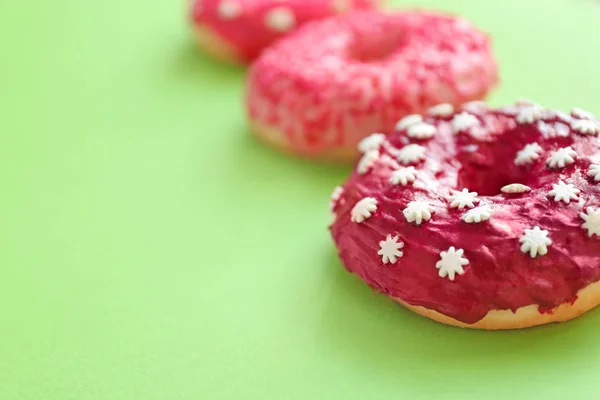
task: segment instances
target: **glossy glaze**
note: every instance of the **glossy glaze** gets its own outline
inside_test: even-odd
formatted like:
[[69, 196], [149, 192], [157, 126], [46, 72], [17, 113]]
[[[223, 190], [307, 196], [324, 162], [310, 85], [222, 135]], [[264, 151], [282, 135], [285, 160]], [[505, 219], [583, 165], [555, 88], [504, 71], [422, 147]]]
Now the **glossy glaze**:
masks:
[[[575, 300], [579, 290], [600, 279], [600, 239], [595, 235], [589, 238], [580, 215], [589, 205], [595, 208], [600, 205], [599, 183], [587, 175], [589, 165], [600, 161], [599, 137], [576, 134], [570, 126], [576, 118], [547, 110], [543, 111], [543, 120], [518, 125], [515, 116], [528, 104], [491, 110], [480, 104], [467, 108], [480, 122], [480, 128], [454, 134], [451, 123], [453, 116], [442, 118], [425, 117], [425, 121], [437, 127], [437, 134], [430, 140], [408, 139], [405, 129], [393, 133], [379, 148], [381, 155], [375, 165], [365, 174], [353, 173], [333, 203], [333, 210], [338, 217], [330, 228], [341, 258], [347, 269], [356, 274], [376, 290], [414, 305], [424, 306], [466, 323], [475, 323], [492, 310], [513, 310], [532, 304], [539, 305], [540, 312], [550, 312], [558, 305]], [[400, 164], [395, 160], [398, 149], [409, 143], [418, 143], [426, 148], [426, 160], [413, 164], [419, 172], [413, 186], [389, 184], [390, 175]], [[451, 191], [464, 189], [479, 192], [480, 205], [490, 205], [494, 214], [489, 220], [470, 224], [460, 219], [467, 210], [448, 207]], [[439, 277], [435, 266], [442, 252], [451, 246], [462, 248], [469, 262], [463, 275], [457, 275], [453, 281]], [[552, 241], [547, 254], [533, 258], [520, 251], [519, 240], [525, 230], [535, 226], [548, 230]], [[378, 253], [380, 243], [388, 234], [398, 235], [405, 244], [402, 257], [393, 265], [384, 265]], [[411, 200], [424, 200], [434, 208], [433, 218], [419, 226], [407, 222], [402, 211]], [[355, 203], [366, 196], [377, 198], [378, 210], [361, 224], [351, 222], [350, 213]], [[570, 146], [579, 154], [574, 163], [562, 169], [549, 169], [546, 160], [553, 150]], [[555, 201], [548, 193], [559, 180], [572, 184], [581, 191], [577, 199], [567, 204]], [[543, 148], [538, 159], [528, 165], [515, 165], [517, 151], [536, 141]], [[531, 191], [523, 193], [502, 193], [499, 188], [510, 183], [520, 183], [532, 187]]]

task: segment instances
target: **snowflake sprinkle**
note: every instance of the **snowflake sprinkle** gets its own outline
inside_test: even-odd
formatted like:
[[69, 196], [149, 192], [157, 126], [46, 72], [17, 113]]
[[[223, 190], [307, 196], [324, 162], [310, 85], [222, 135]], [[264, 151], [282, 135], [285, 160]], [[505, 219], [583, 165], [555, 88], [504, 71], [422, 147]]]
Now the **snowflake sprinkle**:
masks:
[[483, 110], [487, 108], [487, 104], [483, 101], [479, 100], [475, 100], [462, 104], [461, 108], [466, 111], [473, 112], [478, 112]]
[[409, 164], [417, 162], [421, 160], [425, 159], [425, 147], [415, 144], [409, 144], [399, 150], [396, 154], [397, 159], [403, 164]]
[[[569, 122], [571, 117], [566, 114], [559, 111], [547, 109], [543, 109], [541, 116], [541, 120], [544, 121], [555, 119], [563, 120], [562, 118], [566, 115]], [[565, 114], [559, 117], [559, 113]]]
[[403, 167], [393, 172], [390, 178], [390, 183], [394, 185], [406, 185], [415, 181], [418, 174], [418, 170], [417, 170], [412, 166], [407, 167]]
[[361, 153], [365, 153], [370, 150], [374, 150], [378, 149], [385, 139], [385, 135], [381, 133], [373, 133], [360, 141], [358, 145], [358, 149]]
[[337, 186], [333, 191], [331, 195], [329, 209], [330, 207], [330, 212], [334, 213], [333, 212], [333, 211], [337, 202], [338, 202], [342, 195], [344, 191], [343, 187]]
[[522, 109], [516, 117], [516, 119], [519, 124], [523, 124], [532, 123], [542, 118], [543, 108], [537, 105], [533, 105]]
[[377, 161], [379, 159], [380, 155], [379, 151], [375, 149], [366, 152], [360, 160], [357, 166], [357, 172], [362, 175], [368, 172], [373, 166]]
[[427, 202], [421, 201], [411, 201], [403, 211], [403, 213], [407, 221], [411, 223], [413, 222], [417, 225], [419, 225], [424, 221], [428, 221], [431, 217], [433, 209]]
[[237, 18], [240, 15], [242, 11], [241, 7], [237, 1], [227, 0], [222, 0], [219, 4], [217, 10], [218, 15], [224, 20], [229, 20]]
[[467, 223], [478, 223], [490, 219], [493, 213], [493, 209], [489, 206], [485, 205], [481, 206], [469, 210], [464, 214], [461, 219]]
[[290, 30], [295, 27], [296, 23], [296, 18], [293, 12], [290, 8], [283, 6], [272, 8], [266, 15], [265, 22], [267, 27], [276, 32], [286, 32]]
[[598, 135], [600, 132], [600, 124], [594, 121], [582, 119], [583, 120], [575, 120], [571, 122], [571, 127], [574, 131], [583, 135]]
[[454, 113], [454, 107], [452, 104], [448, 103], [443, 103], [432, 107], [428, 110], [429, 115], [436, 117], [447, 117]]
[[553, 168], [562, 168], [573, 163], [577, 157], [577, 153], [570, 147], [561, 148], [551, 153], [551, 156], [547, 158], [547, 163], [548, 167]]
[[595, 181], [600, 181], [600, 165], [598, 164], [591, 164], [588, 170], [587, 176], [588, 175], [589, 177], [593, 177]]
[[412, 114], [406, 116], [399, 121], [396, 125], [396, 130], [402, 130], [406, 129], [412, 125], [422, 122], [423, 120], [422, 116], [418, 114]]
[[565, 113], [561, 111], [554, 111], [554, 116], [560, 120], [567, 123], [571, 123], [572, 121], [572, 117], [568, 114]]
[[461, 131], [466, 131], [478, 125], [479, 125], [479, 120], [473, 115], [466, 112], [462, 112], [462, 113], [455, 115], [451, 122], [453, 129], [455, 133], [459, 133]]
[[532, 229], [525, 229], [523, 234], [520, 239], [520, 241], [522, 244], [520, 250], [524, 253], [529, 253], [530, 257], [534, 258], [538, 255], [545, 255], [548, 251], [547, 246], [551, 245], [552, 243], [551, 239], [548, 238], [548, 230], [541, 230], [537, 225]]
[[407, 132], [407, 136], [411, 138], [420, 139], [426, 139], [430, 138], [434, 136], [436, 132], [436, 127], [430, 124], [425, 123], [421, 122], [421, 123], [414, 124], [408, 127]]
[[554, 196], [554, 201], [557, 202], [563, 201], [564, 203], [569, 204], [571, 200], [576, 200], [580, 191], [579, 189], [575, 188], [573, 184], [567, 184], [561, 180], [557, 184], [553, 184], [553, 189], [549, 193], [550, 196]]
[[377, 254], [382, 256], [382, 262], [385, 264], [389, 263], [393, 264], [396, 263], [397, 259], [403, 256], [403, 252], [398, 249], [404, 248], [404, 242], [398, 241], [399, 237], [397, 235], [393, 237], [389, 234], [388, 234], [385, 240], [379, 242], [380, 248]]
[[513, 184], [506, 185], [501, 188], [501, 192], [506, 193], [512, 193], [510, 194], [517, 193], [522, 193], [531, 191], [531, 187], [522, 184], [517, 183]]
[[580, 217], [586, 222], [582, 224], [582, 228], [587, 229], [589, 238], [590, 237], [595, 234], [600, 236], [600, 208], [595, 209], [591, 206], [586, 208], [586, 213], [580, 213]]
[[449, 197], [450, 203], [451, 208], [457, 208], [462, 209], [466, 207], [470, 208], [474, 207], [474, 203], [478, 203], [480, 201], [477, 197], [478, 193], [476, 192], [470, 192], [466, 188], [461, 191], [456, 191]]
[[456, 250], [454, 246], [452, 246], [446, 251], [442, 251], [440, 254], [440, 261], [436, 262], [436, 267], [439, 271], [438, 275], [443, 278], [447, 276], [449, 280], [453, 281], [456, 274], [461, 275], [465, 272], [462, 266], [469, 265], [469, 260], [463, 257], [464, 253], [463, 249]]
[[582, 109], [581, 108], [573, 107], [571, 110], [571, 115], [576, 118], [580, 119], [584, 119], [591, 120], [595, 119], [594, 115], [589, 112]]
[[527, 98], [523, 97], [519, 97], [519, 98], [515, 103], [516, 105], [521, 106], [534, 106], [538, 105], [538, 104]]
[[377, 199], [370, 197], [366, 197], [356, 203], [351, 212], [351, 221], [357, 223], [361, 223], [365, 220], [371, 217], [372, 213], [374, 213], [377, 209]]
[[518, 152], [514, 161], [515, 165], [520, 165], [527, 164], [531, 163], [539, 158], [540, 154], [543, 150], [539, 144], [535, 143], [531, 143], [526, 145], [523, 149]]

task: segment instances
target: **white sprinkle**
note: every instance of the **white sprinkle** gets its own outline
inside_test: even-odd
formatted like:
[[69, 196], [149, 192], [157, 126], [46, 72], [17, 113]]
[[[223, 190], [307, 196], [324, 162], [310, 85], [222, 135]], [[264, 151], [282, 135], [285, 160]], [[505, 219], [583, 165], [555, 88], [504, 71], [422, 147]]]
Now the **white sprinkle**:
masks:
[[412, 114], [406, 116], [399, 121], [396, 125], [396, 130], [402, 130], [406, 129], [412, 125], [422, 122], [423, 120], [422, 116], [418, 114]]
[[360, 141], [358, 145], [358, 149], [361, 153], [365, 153], [370, 150], [378, 149], [385, 140], [385, 135], [381, 133], [373, 133]]
[[286, 32], [292, 29], [296, 24], [296, 20], [295, 16], [293, 12], [290, 8], [284, 6], [280, 6], [272, 9], [266, 14], [265, 21], [267, 27], [276, 32]]
[[331, 195], [329, 207], [330, 208], [330, 212], [333, 213], [336, 204], [344, 193], [344, 188], [339, 186], [335, 188], [334, 189]]
[[398, 160], [403, 164], [409, 164], [417, 162], [426, 158], [425, 155], [425, 147], [415, 144], [409, 144], [401, 149], [395, 154]]
[[515, 117], [520, 112], [520, 108], [514, 105], [507, 105], [509, 106], [504, 106], [498, 109], [499, 111], [505, 115]]
[[420, 226], [423, 221], [428, 221], [431, 217], [433, 210], [431, 206], [427, 202], [421, 201], [411, 201], [403, 211], [404, 216], [409, 223], [414, 223]]
[[476, 192], [470, 192], [466, 188], [461, 191], [455, 191], [449, 198], [450, 203], [450, 207], [462, 209], [466, 207], [470, 208], [474, 207], [474, 203], [478, 203], [480, 201], [477, 197], [478, 193]]
[[571, 123], [573, 118], [569, 115], [561, 111], [555, 111], [554, 113], [556, 117], [560, 120], [564, 122]]
[[530, 257], [534, 258], [538, 255], [544, 256], [548, 251], [547, 246], [551, 245], [552, 243], [551, 239], [548, 238], [548, 230], [541, 230], [537, 225], [532, 229], [525, 229], [523, 234], [520, 239], [520, 243], [522, 243], [520, 250], [524, 253], [529, 253]]
[[514, 103], [518, 106], [538, 106], [538, 104], [524, 97], [521, 97]]
[[396, 263], [397, 259], [403, 256], [403, 252], [398, 249], [404, 248], [404, 242], [399, 241], [399, 236], [397, 235], [393, 237], [388, 233], [385, 240], [379, 242], [380, 248], [377, 254], [382, 256], [382, 262], [385, 264], [389, 263], [393, 264]]
[[573, 120], [571, 123], [571, 128], [576, 132], [583, 135], [596, 135], [600, 133], [600, 123], [593, 121], [589, 120], [585, 120]]
[[531, 163], [539, 158], [540, 154], [543, 150], [539, 144], [535, 143], [531, 143], [526, 145], [523, 149], [518, 152], [514, 161], [515, 165], [520, 165], [527, 164]]
[[549, 109], [543, 109], [543, 110], [541, 114], [541, 120], [543, 121], [550, 120], [556, 118], [558, 118], [557, 113], [557, 111]]
[[473, 115], [466, 112], [461, 113], [454, 116], [451, 122], [452, 127], [454, 132], [458, 133], [462, 131], [466, 131], [480, 124], [479, 120]]
[[577, 157], [577, 154], [570, 146], [565, 148], [561, 148], [551, 153], [551, 156], [547, 158], [546, 162], [549, 168], [562, 168], [573, 163]]
[[367, 197], [357, 202], [351, 211], [351, 221], [357, 223], [361, 223], [365, 220], [371, 217], [373, 213], [377, 210], [377, 200], [371, 197]]
[[555, 131], [552, 125], [544, 122], [543, 120], [538, 120], [536, 126], [538, 130], [539, 130], [543, 137], [551, 137], [556, 136]]
[[595, 235], [600, 236], [600, 208], [595, 209], [591, 206], [586, 208], [586, 213], [580, 213], [580, 217], [586, 222], [581, 225], [582, 229], [587, 229], [589, 238], [590, 237], [595, 234]]
[[557, 135], [558, 136], [564, 137], [568, 137], [570, 133], [570, 131], [569, 126], [559, 122], [558, 122], [554, 124], [554, 128]]
[[462, 216], [462, 220], [467, 223], [477, 223], [488, 220], [492, 217], [493, 211], [490, 206], [484, 205], [485, 206], [480, 206], [469, 210]]
[[410, 126], [407, 131], [407, 136], [411, 138], [422, 139], [428, 139], [434, 136], [436, 132], [436, 127], [430, 124], [424, 123], [418, 123]]
[[368, 172], [378, 160], [380, 156], [380, 154], [378, 150], [373, 149], [366, 152], [362, 157], [359, 162], [357, 166], [357, 171], [360, 176]]
[[222, 0], [219, 4], [217, 8], [217, 13], [220, 18], [224, 20], [231, 20], [236, 18], [241, 15], [242, 9], [240, 5], [237, 1], [229, 0]]
[[448, 103], [442, 103], [429, 108], [428, 112], [430, 116], [437, 117], [447, 117], [453, 114], [454, 112], [454, 107], [452, 104]]
[[568, 137], [571, 131], [570, 127], [560, 122], [550, 123], [546, 123], [540, 120], [537, 125], [538, 130], [541, 132], [544, 137]]
[[576, 200], [580, 191], [579, 189], [575, 188], [573, 184], [567, 184], [561, 180], [557, 184], [553, 184], [553, 189], [549, 193], [549, 195], [554, 197], [554, 201], [557, 202], [563, 201], [564, 203], [569, 204], [571, 200]]
[[595, 119], [594, 115], [591, 113], [580, 108], [574, 107], [571, 110], [571, 115], [576, 118], [581, 119], [591, 120]]
[[593, 177], [595, 181], [600, 181], [600, 165], [598, 164], [591, 164], [588, 170], [587, 174], [589, 177]]
[[407, 167], [403, 167], [393, 172], [390, 178], [390, 183], [394, 185], [406, 185], [415, 181], [418, 174], [418, 170], [417, 170], [412, 166]]
[[462, 104], [461, 108], [466, 111], [471, 112], [478, 112], [487, 107], [487, 105], [484, 101], [478, 100], [474, 100], [476, 101], [472, 101]]
[[506, 193], [522, 193], [531, 191], [531, 187], [522, 184], [516, 183], [512, 184], [506, 185], [501, 188], [501, 192]]
[[442, 251], [440, 254], [440, 260], [436, 263], [436, 267], [439, 271], [438, 275], [442, 278], [446, 277], [453, 282], [456, 274], [461, 275], [465, 272], [463, 267], [469, 264], [469, 260], [462, 256], [464, 255], [464, 249], [456, 249], [453, 245], [446, 251]]
[[516, 121], [520, 124], [532, 123], [541, 119], [544, 110], [540, 106], [534, 105], [522, 109], [516, 117]]

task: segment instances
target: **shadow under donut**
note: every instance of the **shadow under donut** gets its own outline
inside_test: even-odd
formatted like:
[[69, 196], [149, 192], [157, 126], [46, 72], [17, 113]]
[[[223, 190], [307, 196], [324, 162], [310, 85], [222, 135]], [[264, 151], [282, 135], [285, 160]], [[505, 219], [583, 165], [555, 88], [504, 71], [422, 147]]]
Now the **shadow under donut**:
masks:
[[[281, 189], [292, 182], [305, 187], [307, 191], [305, 201], [310, 201], [309, 194], [313, 188], [320, 193], [324, 190], [328, 197], [335, 186], [343, 182], [351, 172], [351, 165], [332, 165], [317, 163], [287, 154], [281, 153], [254, 137], [245, 121], [240, 121], [236, 130], [231, 136], [228, 161], [236, 168], [237, 173], [248, 176], [247, 178], [257, 182], [261, 182], [261, 190], [267, 185], [277, 185]], [[329, 201], [327, 197], [322, 204], [325, 209]]]
[[[533, 370], [541, 371], [554, 365], [559, 365], [563, 368], [581, 365], [588, 349], [593, 346], [600, 321], [600, 310], [594, 310], [579, 318], [565, 323], [545, 325], [529, 329], [506, 331], [483, 331], [457, 328], [432, 321], [411, 312], [380, 294], [374, 292], [355, 276], [347, 272], [341, 264], [333, 248], [322, 267], [323, 278], [330, 286], [329, 296], [320, 314], [317, 336], [322, 350], [353, 364], [364, 365], [396, 380], [403, 370], [413, 377], [427, 378], [450, 371], [458, 371], [471, 377], [483, 374], [492, 362], [495, 367], [501, 366], [509, 374], [517, 374]], [[452, 373], [446, 378], [451, 379]]]
[[172, 58], [171, 71], [180, 78], [185, 77], [192, 79], [201, 77], [202, 79], [211, 78], [216, 79], [218, 83], [222, 83], [223, 78], [237, 78], [245, 74], [246, 68], [245, 66], [225, 62], [215, 59], [202, 51], [198, 47], [192, 40], [183, 41]]

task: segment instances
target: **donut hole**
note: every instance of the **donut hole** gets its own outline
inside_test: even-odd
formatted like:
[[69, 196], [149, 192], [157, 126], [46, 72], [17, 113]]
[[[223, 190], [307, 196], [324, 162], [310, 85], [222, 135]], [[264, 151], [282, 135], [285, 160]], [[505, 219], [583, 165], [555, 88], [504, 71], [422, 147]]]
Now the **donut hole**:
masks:
[[485, 152], [484, 161], [481, 158], [464, 160], [462, 162], [462, 167], [459, 172], [457, 182], [458, 186], [457, 189], [467, 188], [478, 193], [483, 196], [493, 196], [501, 193], [501, 188], [510, 184], [518, 183], [530, 186], [535, 184], [537, 174], [530, 173], [529, 169], [516, 167], [513, 162], [514, 157], [513, 155], [514, 151], [507, 147], [508, 153], [503, 147], [497, 148], [494, 154]]
[[501, 188], [507, 185], [515, 183], [527, 184], [530, 183], [525, 177], [519, 177], [503, 174], [495, 174], [487, 172], [489, 173], [479, 173], [463, 174], [459, 175], [458, 187], [455, 189], [460, 190], [467, 187], [470, 191], [474, 191], [483, 196], [493, 196], [501, 193]]
[[499, 126], [504, 133], [497, 136], [492, 140], [487, 142], [481, 142], [476, 145], [471, 144], [467, 146], [459, 147], [457, 158], [460, 165], [457, 176], [457, 189], [467, 188], [484, 196], [493, 196], [501, 193], [501, 188], [507, 185], [518, 183], [533, 187], [538, 185], [537, 178], [540, 173], [536, 171], [545, 167], [543, 161], [535, 163], [528, 167], [514, 165], [515, 153], [526, 145], [531, 135], [525, 135], [522, 131], [516, 132], [512, 129], [504, 129], [510, 126], [500, 122]]
[[356, 34], [349, 46], [347, 57], [352, 60], [362, 63], [379, 63], [387, 60], [397, 53], [403, 42], [403, 36], [402, 32], [386, 32], [382, 30], [376, 33], [367, 35], [362, 35]]

